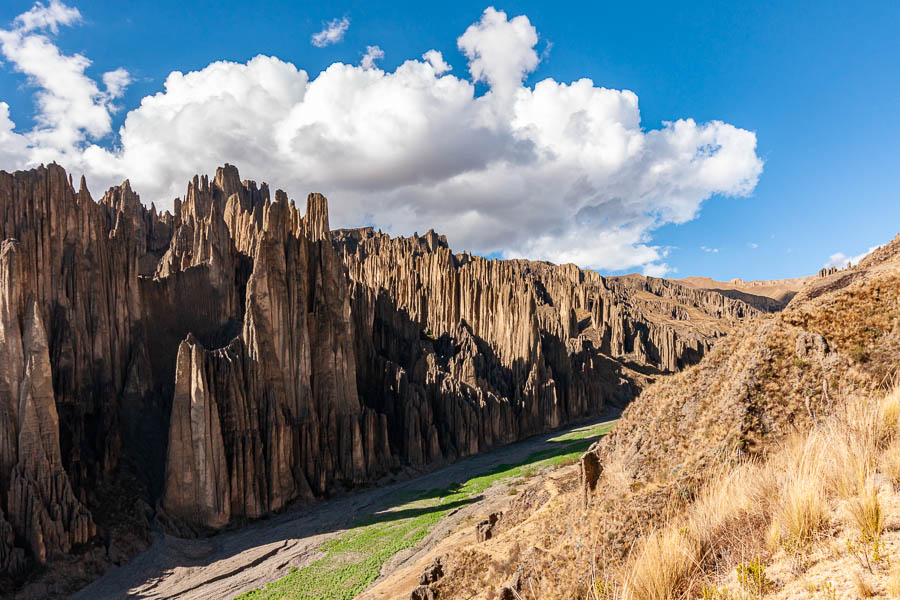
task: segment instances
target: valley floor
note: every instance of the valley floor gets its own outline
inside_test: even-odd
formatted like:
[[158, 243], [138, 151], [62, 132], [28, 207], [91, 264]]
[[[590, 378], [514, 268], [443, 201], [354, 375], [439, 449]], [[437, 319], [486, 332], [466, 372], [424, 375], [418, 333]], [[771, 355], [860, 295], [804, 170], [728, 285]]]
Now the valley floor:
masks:
[[113, 569], [73, 597], [81, 600], [110, 598], [179, 599], [222, 598], [293, 598], [314, 600], [349, 600], [368, 588], [364, 598], [406, 597], [435, 547], [446, 548], [456, 538], [473, 537], [476, 522], [509, 502], [517, 484], [542, 468], [574, 462], [589, 445], [613, 426], [609, 418], [569, 428], [465, 459], [414, 479], [334, 499], [305, 510], [289, 512], [234, 531], [200, 539], [182, 539], [160, 534], [151, 547], [124, 566]]

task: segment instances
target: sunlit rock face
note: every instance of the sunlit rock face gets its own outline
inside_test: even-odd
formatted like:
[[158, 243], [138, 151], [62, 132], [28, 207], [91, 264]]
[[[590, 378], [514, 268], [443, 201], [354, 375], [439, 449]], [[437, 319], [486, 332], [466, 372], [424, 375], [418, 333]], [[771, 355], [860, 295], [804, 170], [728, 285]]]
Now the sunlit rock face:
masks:
[[438, 233], [396, 239], [369, 229], [330, 231], [326, 198], [311, 193], [304, 214], [279, 189], [271, 199], [268, 186], [242, 180], [233, 165], [218, 169], [214, 178], [194, 177], [171, 215], [144, 206], [127, 181], [93, 201], [83, 178], [77, 190], [61, 167], [54, 165], [11, 174], [0, 171], [0, 499], [0, 574], [8, 579], [78, 548], [99, 563], [124, 561], [148, 539], [152, 520], [178, 535], [195, 535], [263, 516], [299, 503], [375, 482], [401, 470], [428, 468], [600, 413], [609, 403], [626, 404], [650, 379], [698, 361], [716, 339], [756, 310], [737, 299], [644, 277], [608, 279], [571, 265], [493, 260], [452, 252]]

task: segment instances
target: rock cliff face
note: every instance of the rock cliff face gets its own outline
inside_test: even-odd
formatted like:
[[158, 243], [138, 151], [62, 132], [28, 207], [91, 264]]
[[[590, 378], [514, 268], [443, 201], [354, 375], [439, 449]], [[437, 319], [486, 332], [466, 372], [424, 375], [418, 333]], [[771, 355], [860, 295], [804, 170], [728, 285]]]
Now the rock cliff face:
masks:
[[755, 309], [715, 293], [688, 289], [664, 280], [640, 277], [607, 279], [578, 267], [520, 260], [500, 261], [450, 251], [445, 238], [431, 231], [421, 237], [393, 238], [366, 228], [336, 231], [332, 239], [350, 278], [361, 372], [358, 385], [366, 403], [387, 415], [396, 437], [402, 440], [401, 460], [413, 466], [472, 454], [599, 412], [609, 400], [625, 404], [650, 375], [674, 371], [699, 360], [714, 340]]
[[128, 559], [116, 521], [128, 518], [130, 534], [140, 538], [153, 516], [170, 531], [188, 536], [278, 511], [292, 504], [372, 482], [390, 473], [456, 459], [600, 412], [609, 401], [624, 404], [651, 378], [697, 361], [717, 338], [755, 310], [738, 300], [656, 279], [637, 277], [607, 279], [571, 265], [492, 260], [452, 252], [441, 235], [394, 239], [369, 229], [330, 231], [325, 197], [311, 193], [303, 215], [283, 192], [240, 179], [236, 168], [226, 165], [213, 178], [195, 177], [171, 214], [144, 207], [127, 181], [94, 202], [83, 179], [77, 192], [61, 167], [53, 165], [24, 172], [0, 173], [0, 569], [0, 582], [11, 582], [33, 564], [46, 564], [78, 547], [102, 562]]

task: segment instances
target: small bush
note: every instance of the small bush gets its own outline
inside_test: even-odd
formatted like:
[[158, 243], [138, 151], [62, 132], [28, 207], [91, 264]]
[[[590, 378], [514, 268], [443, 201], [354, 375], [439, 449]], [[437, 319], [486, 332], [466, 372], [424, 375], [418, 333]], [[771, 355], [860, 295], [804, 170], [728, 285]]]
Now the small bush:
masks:
[[729, 591], [725, 588], [719, 588], [712, 586], [708, 586], [704, 584], [701, 589], [701, 596], [702, 600], [731, 600], [732, 597]]
[[874, 572], [873, 566], [884, 559], [884, 545], [881, 537], [873, 538], [859, 534], [853, 538], [847, 540], [847, 549], [857, 560], [860, 566], [870, 572]]
[[867, 351], [863, 345], [859, 345], [850, 350], [850, 357], [855, 361], [862, 364], [866, 363], [869, 359], [869, 355]]
[[824, 600], [837, 600], [837, 595], [832, 583], [829, 581], [824, 581], [820, 587], [821, 595]]
[[736, 568], [738, 582], [743, 590], [760, 597], [772, 589], [772, 584], [766, 573], [766, 566], [758, 557], [747, 563], [738, 565]]

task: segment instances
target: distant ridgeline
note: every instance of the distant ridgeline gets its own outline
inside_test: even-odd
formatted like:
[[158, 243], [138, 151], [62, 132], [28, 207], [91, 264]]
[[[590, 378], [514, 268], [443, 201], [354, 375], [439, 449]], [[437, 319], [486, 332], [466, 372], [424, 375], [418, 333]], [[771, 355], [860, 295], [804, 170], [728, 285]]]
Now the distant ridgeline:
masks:
[[699, 361], [714, 341], [757, 310], [741, 300], [659, 279], [636, 277], [608, 279], [574, 266], [454, 254], [437, 233], [396, 239], [369, 229], [329, 231], [326, 198], [311, 193], [303, 216], [280, 189], [271, 201], [268, 186], [242, 180], [232, 165], [218, 169], [214, 180], [194, 176], [172, 214], [145, 208], [127, 181], [93, 201], [83, 179], [77, 190], [61, 167], [53, 165], [11, 174], [0, 171], [0, 527], [0, 589], [27, 577], [31, 566], [83, 560], [93, 566], [69, 571], [77, 585], [99, 574], [106, 564], [123, 562], [149, 542], [152, 520], [176, 534], [195, 535], [269, 514], [293, 504], [369, 483], [406, 468], [420, 469], [505, 444], [602, 412], [607, 403], [625, 404], [654, 377]]

